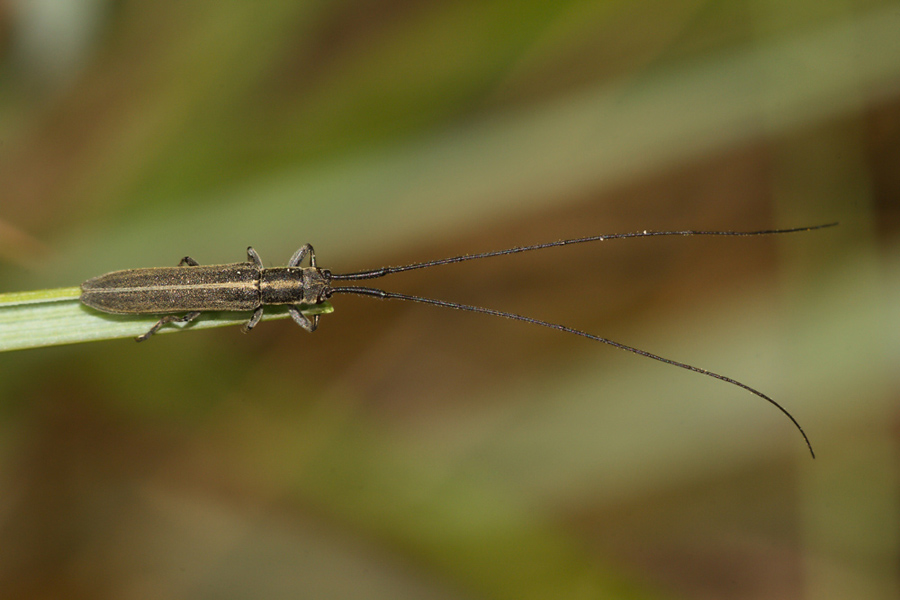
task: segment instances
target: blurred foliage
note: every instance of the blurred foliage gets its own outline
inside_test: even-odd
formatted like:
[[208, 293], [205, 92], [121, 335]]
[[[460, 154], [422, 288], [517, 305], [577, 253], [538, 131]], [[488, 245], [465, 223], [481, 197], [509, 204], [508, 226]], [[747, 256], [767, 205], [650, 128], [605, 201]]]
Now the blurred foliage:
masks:
[[648, 229], [755, 229], [841, 221], [840, 228], [774, 240], [634, 240], [412, 273], [383, 282], [389, 289], [509, 310], [569, 325], [734, 377], [772, 395], [799, 419], [820, 457], [811, 462], [789, 420], [739, 389], [566, 336], [496, 319], [363, 298], [342, 298], [311, 337], [287, 321], [263, 323], [246, 337], [232, 327], [181, 335], [4, 353], [0, 365], [0, 583], [4, 597], [671, 598], [897, 598], [899, 555], [897, 429], [900, 251], [900, 3], [886, 0], [563, 2], [270, 2], [30, 0], [0, 6], [0, 293], [71, 286], [107, 270], [175, 264], [186, 253], [205, 264], [237, 261], [251, 242], [269, 264], [280, 264], [305, 241], [315, 244], [321, 265], [338, 273], [591, 234]]

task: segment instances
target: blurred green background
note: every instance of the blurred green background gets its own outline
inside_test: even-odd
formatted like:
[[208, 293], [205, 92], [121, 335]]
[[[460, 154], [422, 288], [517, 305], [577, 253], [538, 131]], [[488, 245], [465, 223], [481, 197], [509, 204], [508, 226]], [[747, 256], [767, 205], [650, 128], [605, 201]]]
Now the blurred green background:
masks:
[[281, 264], [305, 241], [314, 244], [322, 267], [344, 272], [579, 236], [649, 229], [755, 229], [841, 222], [840, 228], [776, 238], [684, 238], [621, 240], [409, 273], [377, 282], [389, 289], [513, 311], [582, 329], [734, 377], [775, 397], [805, 426], [819, 457], [813, 462], [789, 421], [762, 400], [721, 382], [538, 327], [418, 305], [339, 296], [313, 336], [288, 321], [265, 322], [246, 337], [235, 327], [158, 336], [144, 344], [121, 340], [6, 353], [0, 359], [0, 589], [4, 598], [729, 598], [900, 598], [898, 411], [900, 340], [900, 3], [883, 0], [320, 2], [24, 0], [0, 3], [0, 292], [70, 286], [109, 270], [175, 264], [185, 253], [206, 264], [240, 261], [251, 243], [269, 265]]

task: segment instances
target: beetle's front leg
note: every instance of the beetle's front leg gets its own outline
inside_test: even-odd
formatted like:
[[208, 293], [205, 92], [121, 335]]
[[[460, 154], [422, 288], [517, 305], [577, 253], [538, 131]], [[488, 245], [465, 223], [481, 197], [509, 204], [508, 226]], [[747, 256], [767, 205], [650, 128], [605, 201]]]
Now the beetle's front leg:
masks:
[[313, 315], [312, 319], [310, 319], [301, 313], [299, 309], [295, 306], [290, 306], [289, 312], [294, 321], [304, 329], [309, 332], [315, 331], [318, 325], [318, 319], [319, 315]]
[[313, 247], [309, 244], [305, 244], [295, 252], [289, 261], [287, 267], [299, 267], [303, 259], [304, 259], [308, 253], [310, 257], [310, 267], [317, 268], [315, 253]]
[[186, 265], [191, 266], [199, 266], [199, 263], [189, 256], [185, 256], [185, 257], [181, 259], [177, 266], [182, 266]]

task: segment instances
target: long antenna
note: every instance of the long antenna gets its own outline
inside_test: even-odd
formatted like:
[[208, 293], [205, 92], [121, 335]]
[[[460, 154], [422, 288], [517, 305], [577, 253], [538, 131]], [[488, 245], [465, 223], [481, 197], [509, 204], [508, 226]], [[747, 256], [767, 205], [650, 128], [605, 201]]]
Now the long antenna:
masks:
[[810, 441], [800, 424], [783, 406], [767, 395], [739, 381], [717, 373], [667, 358], [605, 338], [566, 326], [505, 311], [411, 295], [396, 293], [373, 288], [349, 286], [329, 289], [334, 294], [344, 293], [371, 296], [381, 299], [396, 299], [417, 302], [447, 308], [501, 317], [524, 322], [576, 335], [667, 364], [705, 375], [739, 387], [769, 402], [790, 419], [803, 438], [814, 460], [815, 455]]
[[738, 231], [704, 231], [694, 230], [672, 231], [647, 231], [591, 236], [533, 245], [516, 247], [508, 249], [459, 256], [393, 267], [384, 267], [376, 269], [346, 274], [332, 274], [331, 279], [336, 280], [359, 280], [379, 278], [390, 274], [431, 267], [511, 254], [582, 243], [615, 239], [643, 237], [666, 236], [737, 236], [744, 237], [791, 233], [815, 230], [836, 226], [836, 222], [816, 226], [785, 229], [774, 229], [742, 232]]
[[[328, 288], [327, 294], [353, 294], [375, 297], [381, 299], [399, 299], [452, 309], [506, 318], [573, 334], [670, 365], [707, 376], [741, 388], [767, 401], [788, 417], [801, 435], [814, 459], [815, 455], [810, 441], [800, 424], [783, 406], [767, 395], [739, 381], [720, 374], [661, 356], [577, 329], [513, 313], [482, 307], [387, 291], [375, 288], [352, 286]], [[815, 230], [836, 226], [836, 222], [810, 227], [748, 231], [705, 231], [695, 230], [673, 231], [649, 231], [591, 236], [487, 252], [459, 256], [393, 267], [388, 267], [345, 274], [331, 274], [331, 280], [362, 280], [378, 278], [395, 273], [504, 255], [588, 242], [627, 238], [662, 236], [755, 236], [790, 233]]]

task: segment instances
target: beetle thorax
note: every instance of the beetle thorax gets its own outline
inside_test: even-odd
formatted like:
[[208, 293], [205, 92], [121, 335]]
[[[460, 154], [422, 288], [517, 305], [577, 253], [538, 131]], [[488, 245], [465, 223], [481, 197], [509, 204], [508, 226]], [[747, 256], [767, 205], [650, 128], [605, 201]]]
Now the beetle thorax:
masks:
[[327, 272], [311, 267], [280, 267], [265, 269], [260, 273], [260, 305], [295, 304], [316, 304], [322, 301], [329, 283]]

